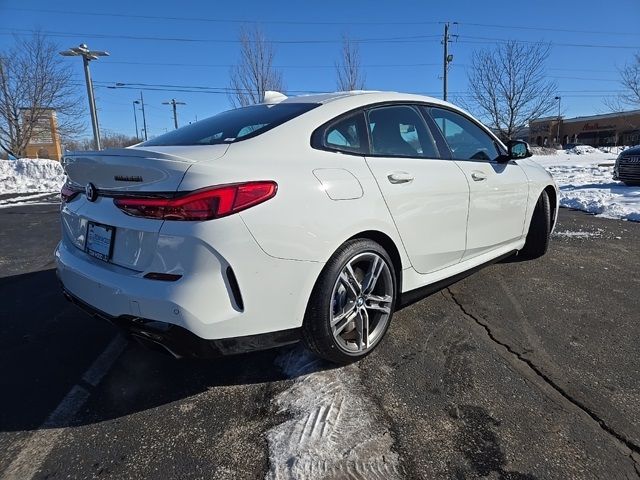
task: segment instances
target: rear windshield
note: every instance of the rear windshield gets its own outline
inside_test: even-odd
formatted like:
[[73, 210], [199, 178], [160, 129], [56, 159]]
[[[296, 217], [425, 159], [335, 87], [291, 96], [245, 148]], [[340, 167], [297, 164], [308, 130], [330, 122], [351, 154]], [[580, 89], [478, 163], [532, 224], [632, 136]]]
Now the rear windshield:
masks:
[[175, 146], [198, 145], [210, 145], [235, 142], [256, 136], [288, 121], [318, 106], [318, 104], [308, 103], [280, 103], [269, 105], [260, 104], [236, 109], [223, 112], [214, 116], [167, 133], [145, 142], [140, 146]]

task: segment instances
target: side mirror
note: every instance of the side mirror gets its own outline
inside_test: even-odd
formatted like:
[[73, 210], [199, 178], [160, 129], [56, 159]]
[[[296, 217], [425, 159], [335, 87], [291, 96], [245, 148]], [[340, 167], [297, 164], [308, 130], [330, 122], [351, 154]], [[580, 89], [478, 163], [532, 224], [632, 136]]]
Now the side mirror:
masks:
[[508, 149], [508, 155], [510, 159], [522, 159], [527, 158], [532, 156], [528, 143], [518, 140], [512, 140], [507, 143]]

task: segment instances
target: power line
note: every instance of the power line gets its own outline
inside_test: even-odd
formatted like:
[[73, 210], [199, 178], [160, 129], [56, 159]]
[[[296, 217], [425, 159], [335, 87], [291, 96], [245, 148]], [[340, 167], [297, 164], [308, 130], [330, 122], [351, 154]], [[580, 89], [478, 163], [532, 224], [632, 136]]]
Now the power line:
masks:
[[288, 20], [260, 20], [260, 21], [244, 19], [215, 18], [199, 17], [160, 16], [156, 15], [122, 14], [117, 13], [76, 11], [64, 10], [34, 9], [13, 7], [5, 9], [11, 10], [70, 15], [75, 15], [124, 18], [158, 20], [166, 20], [196, 22], [230, 23], [245, 24], [263, 24], [286, 25], [343, 25], [347, 26], [354, 25], [397, 25], [401, 26], [410, 24], [413, 25], [436, 25], [443, 22], [431, 21], [427, 22], [423, 21], [361, 21], [355, 20], [351, 21], [310, 21]]
[[[137, 61], [114, 61], [110, 60], [109, 64], [156, 66], [179, 67], [216, 68], [232, 68], [236, 64], [216, 64], [194, 63], [143, 62]], [[365, 64], [359, 65], [363, 68], [408, 68], [434, 66], [441, 66], [441, 63], [404, 63], [398, 64], [391, 63], [387, 64]], [[312, 65], [274, 65], [273, 68], [284, 69], [335, 69], [335, 65], [310, 64]], [[611, 69], [585, 69], [563, 68], [547, 68], [548, 71], [571, 72], [604, 73], [611, 73]], [[617, 81], [619, 80], [601, 79], [596, 79], [584, 77], [572, 77], [556, 76], [553, 78], [560, 78], [584, 80], [607, 81]], [[448, 65], [450, 67], [472, 68], [469, 64], [456, 63]]]
[[[241, 41], [237, 39], [212, 39], [176, 37], [145, 36], [71, 32], [48, 31], [29, 29], [9, 29], [5, 32], [0, 32], [0, 35], [28, 34], [41, 33], [52, 37], [67, 38], [73, 38], [82, 37], [129, 40], [174, 42], [187, 43], [212, 43], [237, 44]], [[414, 36], [352, 39], [353, 42], [362, 44], [399, 43], [421, 43], [438, 42], [442, 35], [418, 35]], [[474, 44], [487, 44], [504, 43], [515, 41], [521, 43], [536, 44], [540, 41], [521, 40], [487, 37], [466, 36], [460, 36], [459, 43]], [[583, 44], [551, 42], [553, 47], [593, 48], [640, 50], [640, 46], [615, 45]], [[339, 44], [343, 40], [335, 39], [302, 39], [298, 40], [269, 40], [270, 43], [282, 45], [311, 44]]]
[[[163, 91], [166, 92], [173, 92], [177, 91], [191, 93], [226, 94], [231, 93], [237, 89], [225, 86], [182, 85], [180, 84], [164, 84], [144, 83], [95, 81], [95, 86], [99, 88], [106, 88], [118, 90], [123, 89]], [[621, 90], [583, 90], [559, 90], [558, 92], [564, 95], [575, 94], [592, 94], [605, 93], [618, 94], [622, 92]], [[297, 94], [314, 93], [327, 93], [328, 90], [309, 89], [301, 90], [294, 90], [286, 89], [287, 93]], [[454, 95], [464, 95], [469, 92], [458, 91], [453, 92], [448, 92]], [[436, 95], [440, 92], [431, 91], [433, 92], [418, 92], [422, 94]]]
[[545, 31], [552, 32], [574, 33], [589, 34], [619, 35], [632, 36], [640, 36], [640, 34], [633, 32], [624, 32], [618, 31], [614, 32], [608, 31], [601, 31], [579, 30], [550, 27], [533, 26], [511, 25], [485, 24], [481, 23], [468, 23], [464, 22], [460, 24], [466, 26], [489, 28], [495, 28], [519, 30]]
[[[154, 62], [122, 61], [110, 61], [110, 64], [136, 65], [159, 66], [186, 67], [220, 68], [230, 68], [235, 66], [235, 64], [212, 64], [190, 63], [176, 63]], [[438, 63], [411, 63], [409, 64], [367, 64], [359, 65], [363, 68], [385, 68], [408, 67], [439, 66], [442, 64]], [[336, 69], [335, 65], [330, 65], [274, 65], [273, 68], [284, 69], [307, 69], [311, 68], [326, 69]]]
[[549, 43], [555, 47], [591, 48], [623, 49], [631, 49], [636, 50], [640, 49], [640, 46], [618, 45], [581, 44], [573, 43], [545, 42], [526, 40], [520, 40], [500, 38], [490, 37], [481, 37], [462, 35], [463, 40], [459, 40], [460, 43], [476, 44], [499, 43], [504, 43], [516, 41], [520, 43], [536, 44], [543, 43]]
[[[196, 43], [214, 43], [237, 44], [242, 42], [238, 39], [211, 39], [179, 37], [143, 36], [132, 35], [91, 33], [51, 31], [28, 29], [4, 29], [10, 31], [6, 32], [0, 32], [3, 35], [8, 35], [26, 33], [30, 34], [37, 33], [41, 33], [52, 37], [71, 38], [79, 37], [102, 38], [109, 38], [131, 40], [156, 41]], [[440, 35], [415, 35], [413, 36], [385, 37], [373, 38], [351, 39], [356, 43], [420, 43], [434, 39], [440, 38]], [[342, 39], [302, 39], [298, 40], [269, 40], [270, 43], [283, 45], [290, 44], [329, 44], [342, 43]]]
[[[284, 25], [315, 25], [319, 26], [336, 25], [350, 26], [357, 25], [367, 26], [372, 25], [395, 25], [399, 26], [414, 25], [443, 25], [445, 21], [407, 21], [406, 19], [395, 21], [356, 20], [342, 21], [278, 20], [260, 20], [229, 18], [193, 17], [130, 14], [106, 12], [94, 12], [70, 10], [42, 9], [14, 7], [5, 7], [5, 10], [65, 15], [124, 18], [129, 19], [163, 20], [191, 22], [247, 24]], [[632, 36], [640, 36], [640, 34], [632, 31], [605, 31], [572, 29], [542, 26], [489, 24], [469, 22], [457, 22], [461, 25], [468, 27], [493, 28], [516, 30], [522, 30], [603, 35]]]

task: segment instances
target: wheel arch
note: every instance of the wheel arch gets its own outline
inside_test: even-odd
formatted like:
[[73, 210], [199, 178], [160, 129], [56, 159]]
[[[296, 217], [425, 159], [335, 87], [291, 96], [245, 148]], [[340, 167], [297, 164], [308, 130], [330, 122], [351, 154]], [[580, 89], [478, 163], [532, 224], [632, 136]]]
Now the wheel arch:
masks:
[[374, 241], [383, 247], [388, 254], [392, 261], [397, 283], [396, 287], [396, 305], [398, 305], [402, 290], [402, 259], [398, 248], [392, 238], [380, 231], [376, 230], [368, 230], [357, 233], [346, 240], [347, 241], [355, 239], [368, 239]]
[[546, 192], [549, 198], [551, 210], [551, 221], [552, 229], [555, 225], [557, 217], [558, 205], [558, 197], [556, 189], [553, 185], [547, 185], [542, 191]]

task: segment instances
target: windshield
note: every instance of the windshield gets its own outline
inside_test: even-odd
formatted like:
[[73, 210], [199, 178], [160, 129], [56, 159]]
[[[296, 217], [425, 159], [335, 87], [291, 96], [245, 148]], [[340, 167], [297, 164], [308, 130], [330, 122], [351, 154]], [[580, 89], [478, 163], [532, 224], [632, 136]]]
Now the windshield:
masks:
[[145, 142], [139, 146], [176, 146], [199, 145], [211, 145], [235, 142], [259, 135], [300, 115], [318, 106], [320, 104], [308, 103], [281, 103], [272, 105], [259, 104], [223, 112], [214, 116], [167, 133]]

